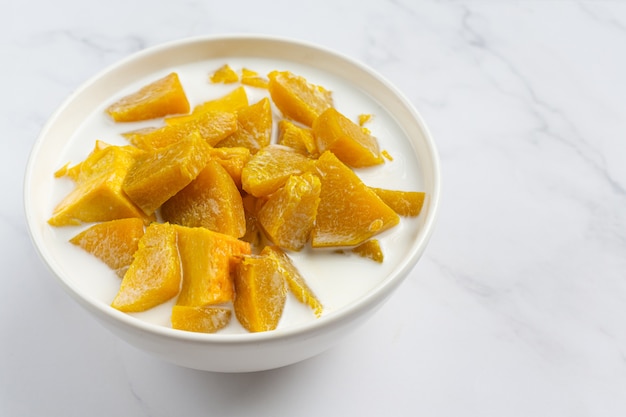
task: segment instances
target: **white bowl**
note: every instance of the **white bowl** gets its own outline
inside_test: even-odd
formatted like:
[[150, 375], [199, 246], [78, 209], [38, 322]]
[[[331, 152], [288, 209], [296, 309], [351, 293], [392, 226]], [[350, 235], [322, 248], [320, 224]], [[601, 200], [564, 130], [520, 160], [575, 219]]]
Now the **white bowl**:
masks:
[[[275, 37], [244, 35], [231, 35], [186, 39], [147, 49], [105, 70], [87, 82], [65, 101], [43, 128], [29, 159], [25, 181], [25, 211], [32, 239], [42, 259], [65, 290], [103, 325], [128, 343], [175, 364], [196, 369], [223, 372], [243, 372], [265, 370], [292, 364], [319, 354], [335, 344], [374, 313], [408, 275], [424, 251], [434, 226], [440, 192], [439, 160], [434, 143], [421, 117], [404, 96], [382, 77], [367, 67], [343, 55], [308, 43]], [[110, 306], [116, 278], [96, 260], [67, 242], [68, 238], [77, 232], [76, 228], [54, 228], [46, 224], [53, 208], [71, 187], [63, 180], [55, 179], [52, 174], [68, 161], [77, 162], [85, 157], [97, 138], [113, 144], [121, 139], [120, 132], [130, 130], [128, 126], [119, 127], [103, 116], [103, 109], [113, 100], [174, 69], [203, 81], [186, 89], [193, 105], [208, 98], [204, 95], [211, 89], [221, 88], [207, 84], [207, 75], [225, 62], [235, 68], [247, 67], [263, 73], [272, 69], [288, 69], [332, 90], [337, 108], [346, 115], [373, 114], [374, 118], [369, 127], [394, 159], [378, 169], [359, 170], [359, 174], [368, 185], [426, 191], [427, 198], [420, 216], [414, 219], [403, 218], [395, 230], [379, 237], [386, 257], [382, 267], [365, 258], [337, 257], [311, 260], [307, 251], [295, 255], [294, 260], [324, 304], [329, 307], [321, 318], [308, 320], [293, 307], [277, 330], [262, 333], [228, 332], [204, 334], [174, 330], [159, 315], [131, 315], [119, 312]]]

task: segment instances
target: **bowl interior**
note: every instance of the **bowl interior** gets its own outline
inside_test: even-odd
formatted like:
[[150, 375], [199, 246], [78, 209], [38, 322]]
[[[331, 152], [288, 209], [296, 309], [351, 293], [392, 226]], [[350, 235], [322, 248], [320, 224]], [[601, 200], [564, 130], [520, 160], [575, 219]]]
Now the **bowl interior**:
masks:
[[[437, 153], [427, 128], [419, 115], [406, 99], [385, 79], [368, 68], [340, 54], [311, 44], [273, 37], [233, 36], [188, 39], [145, 50], [105, 70], [88, 81], [66, 100], [44, 127], [32, 151], [26, 172], [25, 189], [26, 217], [33, 241], [42, 258], [67, 291], [86, 307], [110, 319], [154, 333], [174, 338], [213, 341], [261, 340], [306, 331], [316, 331], [327, 322], [350, 316], [387, 297], [410, 271], [423, 251], [433, 228], [439, 197], [439, 170]], [[167, 303], [144, 314], [127, 315], [110, 308], [109, 303], [119, 287], [119, 279], [104, 265], [67, 241], [86, 226], [54, 228], [46, 224], [54, 207], [74, 185], [68, 180], [54, 178], [53, 173], [68, 162], [77, 163], [91, 151], [96, 139], [113, 144], [127, 144], [121, 133], [142, 127], [155, 125], [155, 121], [117, 125], [104, 116], [104, 108], [114, 100], [171, 71], [178, 71], [192, 106], [227, 93], [234, 86], [209, 84], [208, 74], [225, 63], [236, 69], [249, 68], [264, 74], [275, 69], [292, 71], [332, 91], [337, 109], [353, 119], [360, 114], [371, 114], [375, 116], [367, 126], [394, 159], [380, 168], [359, 170], [359, 174], [366, 184], [377, 187], [425, 191], [427, 198], [421, 215], [416, 219], [403, 218], [400, 225], [380, 237], [386, 259], [382, 265], [374, 265], [371, 261], [349, 257], [338, 257], [329, 251], [314, 255], [308, 249], [293, 255], [294, 261], [327, 308], [327, 313], [319, 320], [312, 319], [310, 311], [292, 300], [288, 305], [279, 332], [249, 335], [236, 326], [224, 332], [210, 335], [190, 334], [169, 329]], [[251, 103], [267, 94], [263, 90], [248, 88]]]

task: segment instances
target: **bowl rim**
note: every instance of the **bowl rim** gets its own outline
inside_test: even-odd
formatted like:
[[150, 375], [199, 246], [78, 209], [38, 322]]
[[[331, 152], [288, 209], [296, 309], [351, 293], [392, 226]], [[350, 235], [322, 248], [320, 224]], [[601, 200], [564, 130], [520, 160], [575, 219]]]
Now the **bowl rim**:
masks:
[[[336, 325], [359, 314], [373, 304], [377, 304], [392, 293], [395, 288], [401, 284], [420, 258], [425, 249], [434, 229], [439, 210], [441, 187], [441, 172], [439, 156], [432, 135], [422, 117], [410, 101], [385, 77], [368, 66], [345, 54], [312, 42], [288, 37], [253, 33], [234, 33], [193, 36], [162, 43], [145, 48], [111, 64], [98, 72], [79, 85], [54, 111], [43, 126], [32, 148], [26, 165], [23, 188], [24, 195], [23, 202], [28, 232], [38, 255], [56, 279], [73, 298], [85, 307], [95, 312], [102, 317], [141, 331], [170, 339], [205, 344], [251, 344], [295, 337], [319, 331], [328, 326]], [[376, 79], [397, 98], [409, 113], [422, 132], [425, 146], [430, 157], [432, 190], [427, 197], [428, 209], [427, 217], [420, 227], [418, 243], [413, 244], [400, 266], [395, 268], [380, 282], [358, 298], [315, 320], [297, 325], [265, 332], [231, 333], [199, 333], [183, 331], [144, 321], [131, 315], [116, 310], [87, 294], [80, 293], [68, 283], [49, 261], [37, 236], [35, 221], [29, 207], [32, 207], [30, 187], [35, 162], [47, 134], [57, 119], [75, 99], [106, 74], [148, 56], [197, 43], [212, 43], [225, 41], [260, 42], [282, 44], [304, 48], [336, 58]]]

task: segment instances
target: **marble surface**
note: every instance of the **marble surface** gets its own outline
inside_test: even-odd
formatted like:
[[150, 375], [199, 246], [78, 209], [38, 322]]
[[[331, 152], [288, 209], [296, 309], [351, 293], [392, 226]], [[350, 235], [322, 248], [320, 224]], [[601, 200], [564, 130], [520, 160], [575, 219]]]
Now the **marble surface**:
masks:
[[[626, 416], [626, 81], [626, 3], [618, 1], [482, 1], [344, 0], [307, 2], [199, 1], [168, 2], [159, 0], [91, 2], [38, 0], [29, 2], [4, 1], [0, 16], [1, 72], [0, 129], [2, 133], [0, 229], [3, 273], [0, 295], [0, 415], [7, 416], [238, 416], [317, 415], [415, 416]], [[251, 374], [213, 374], [176, 367], [135, 350], [103, 329], [60, 288], [37, 257], [28, 236], [22, 207], [22, 178], [29, 151], [45, 121], [69, 94], [95, 73], [145, 47], [195, 35], [248, 32], [288, 36], [330, 47], [370, 66], [400, 88], [421, 113], [435, 137], [443, 168], [443, 197], [438, 226], [425, 255], [401, 288], [373, 319], [338, 346], [317, 357], [286, 368]]]

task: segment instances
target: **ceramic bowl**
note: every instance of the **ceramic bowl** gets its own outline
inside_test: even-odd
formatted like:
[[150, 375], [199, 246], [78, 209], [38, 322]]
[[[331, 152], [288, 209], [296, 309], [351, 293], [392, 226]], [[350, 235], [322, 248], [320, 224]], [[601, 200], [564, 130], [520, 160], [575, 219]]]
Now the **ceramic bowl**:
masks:
[[[376, 72], [346, 56], [313, 44], [284, 38], [250, 35], [229, 35], [186, 39], [146, 49], [108, 68], [85, 83], [60, 106], [44, 127], [32, 150], [25, 177], [25, 211], [33, 244], [52, 275], [79, 304], [105, 327], [131, 345], [178, 365], [203, 370], [222, 372], [245, 372], [271, 369], [295, 363], [319, 354], [334, 345], [378, 310], [410, 273], [426, 248], [437, 215], [440, 190], [439, 160], [432, 137], [418, 112], [398, 90]], [[124, 143], [120, 132], [131, 130], [131, 125], [119, 126], [105, 116], [104, 110], [112, 100], [137, 89], [147, 82], [174, 70], [179, 72], [192, 105], [226, 92], [233, 86], [213, 85], [207, 81], [209, 73], [226, 63], [236, 70], [248, 68], [264, 74], [274, 69], [292, 71], [332, 91], [336, 107], [346, 115], [370, 114], [374, 116], [367, 126], [393, 159], [374, 169], [361, 169], [357, 172], [368, 186], [423, 191], [427, 196], [421, 213], [417, 218], [402, 218], [400, 225], [378, 237], [386, 257], [382, 264], [354, 256], [325, 253], [314, 259], [309, 250], [294, 255], [294, 261], [325, 306], [325, 313], [319, 319], [289, 301], [279, 327], [273, 331], [249, 334], [236, 328], [212, 334], [194, 333], [171, 329], [164, 308], [149, 314], [125, 314], [109, 306], [120, 279], [88, 254], [68, 243], [68, 239], [80, 230], [80, 226], [54, 228], [47, 223], [54, 207], [72, 187], [70, 180], [54, 178], [54, 172], [68, 162], [78, 162], [88, 154], [97, 139], [114, 144]], [[262, 89], [249, 88], [251, 101], [263, 94]]]

